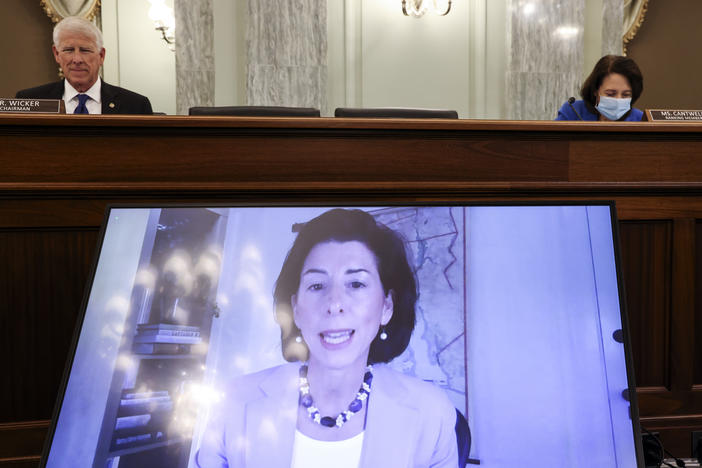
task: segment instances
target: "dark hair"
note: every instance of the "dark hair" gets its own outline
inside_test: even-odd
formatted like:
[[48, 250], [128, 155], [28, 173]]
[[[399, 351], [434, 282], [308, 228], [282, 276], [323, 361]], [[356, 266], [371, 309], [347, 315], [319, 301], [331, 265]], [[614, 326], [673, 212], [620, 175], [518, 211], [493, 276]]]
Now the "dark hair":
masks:
[[581, 89], [580, 94], [583, 100], [587, 103], [591, 110], [595, 109], [597, 93], [602, 84], [604, 78], [613, 73], [620, 74], [627, 78], [632, 90], [632, 104], [637, 101], [643, 90], [643, 77], [639, 68], [633, 59], [624, 56], [610, 55], [605, 55], [596, 64], [593, 70], [584, 83]]
[[292, 295], [298, 292], [302, 267], [310, 251], [318, 244], [330, 241], [342, 242], [355, 241], [363, 243], [375, 256], [380, 279], [385, 295], [392, 291], [393, 307], [393, 314], [385, 328], [387, 340], [379, 340], [380, 329], [371, 344], [368, 363], [388, 362], [402, 353], [408, 345], [415, 323], [415, 306], [418, 296], [415, 275], [409, 263], [404, 240], [399, 233], [376, 221], [371, 215], [361, 210], [332, 209], [304, 224], [296, 238], [284, 262], [274, 288], [274, 297], [276, 318], [281, 328], [281, 344], [284, 358], [289, 361], [306, 360], [309, 351], [304, 343], [298, 343], [294, 340], [301, 334], [294, 322], [291, 301]]

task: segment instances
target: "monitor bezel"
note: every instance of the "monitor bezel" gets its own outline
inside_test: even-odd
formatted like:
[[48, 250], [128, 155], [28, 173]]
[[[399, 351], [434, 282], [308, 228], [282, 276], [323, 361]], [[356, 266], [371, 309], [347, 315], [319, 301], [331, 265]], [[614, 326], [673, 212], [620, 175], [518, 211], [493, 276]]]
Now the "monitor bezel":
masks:
[[591, 206], [605, 206], [609, 208], [617, 282], [620, 316], [623, 334], [623, 341], [628, 388], [628, 399], [638, 468], [645, 468], [637, 394], [625, 287], [622, 270], [621, 247], [621, 240], [615, 200], [526, 200], [522, 199], [510, 200], [435, 200], [427, 201], [381, 200], [345, 199], [324, 202], [303, 200], [287, 202], [224, 202], [220, 200], [212, 203], [197, 202], [141, 203], [110, 203], [106, 205], [91, 266], [84, 290], [80, 308], [54, 407], [42, 450], [39, 466], [43, 468], [47, 463], [71, 372], [93, 285], [111, 211], [117, 209], [222, 208], [238, 208], [329, 207], [486, 207]]

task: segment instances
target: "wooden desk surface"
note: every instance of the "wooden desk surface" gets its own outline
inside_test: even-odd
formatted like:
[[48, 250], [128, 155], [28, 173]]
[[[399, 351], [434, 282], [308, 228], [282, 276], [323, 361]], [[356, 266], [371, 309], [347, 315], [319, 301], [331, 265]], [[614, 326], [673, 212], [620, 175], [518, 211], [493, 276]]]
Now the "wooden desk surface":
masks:
[[208, 186], [214, 189], [256, 188], [269, 186], [274, 182], [290, 190], [350, 187], [359, 188], [408, 188], [432, 191], [437, 188], [468, 189], [534, 189], [535, 182], [545, 189], [564, 190], [563, 183], [570, 183], [573, 189], [592, 188], [630, 189], [644, 187], [698, 189], [702, 178], [702, 165], [698, 163], [702, 125], [691, 123], [606, 123], [452, 120], [194, 117], [166, 116], [54, 116], [0, 115], [0, 132], [4, 147], [0, 155], [0, 190], [83, 188], [87, 190], [113, 188], [120, 190], [149, 186], [154, 190], [183, 189]]
[[[609, 123], [508, 121], [144, 116], [43, 116], [0, 114], [0, 302], [7, 324], [0, 345], [6, 371], [0, 391], [0, 422], [38, 421], [50, 418], [105, 208], [108, 203], [348, 201], [386, 201], [615, 200], [620, 221], [621, 251], [642, 420], [649, 430], [659, 431], [667, 448], [684, 457], [690, 449], [690, 430], [702, 430], [702, 318], [702, 268], [702, 125], [695, 123]], [[0, 430], [0, 459], [10, 456], [7, 439]]]

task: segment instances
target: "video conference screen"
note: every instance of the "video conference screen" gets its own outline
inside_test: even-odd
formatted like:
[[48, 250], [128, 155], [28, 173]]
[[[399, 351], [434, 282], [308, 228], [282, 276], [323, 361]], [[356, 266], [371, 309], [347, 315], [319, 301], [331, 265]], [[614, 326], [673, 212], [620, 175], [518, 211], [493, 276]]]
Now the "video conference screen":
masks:
[[312, 455], [344, 453], [349, 466], [456, 466], [459, 459], [488, 468], [563, 466], [574, 468], [630, 468], [644, 466], [637, 458], [637, 410], [627, 396], [634, 387], [617, 270], [613, 208], [610, 204], [498, 206], [303, 206], [123, 207], [109, 209], [93, 276], [42, 465], [49, 467], [174, 467], [305, 466]]

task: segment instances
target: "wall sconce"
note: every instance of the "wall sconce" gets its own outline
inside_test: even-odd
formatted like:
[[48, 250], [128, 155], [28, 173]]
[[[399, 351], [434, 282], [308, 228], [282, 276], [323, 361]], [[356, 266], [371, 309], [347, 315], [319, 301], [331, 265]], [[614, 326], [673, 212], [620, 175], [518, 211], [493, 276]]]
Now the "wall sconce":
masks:
[[156, 30], [161, 32], [162, 38], [168, 45], [171, 50], [175, 51], [175, 21], [173, 9], [165, 4], [165, 0], [148, 0], [151, 4], [148, 14], [149, 18], [154, 22]]
[[[402, 0], [402, 11], [405, 16], [411, 16], [417, 18], [421, 17], [431, 9], [433, 13], [439, 16], [445, 16], [450, 12], [452, 1], [448, 0], [438, 1], [440, 0]], [[444, 3], [443, 7], [440, 3]], [[430, 7], [430, 3], [433, 5]]]

